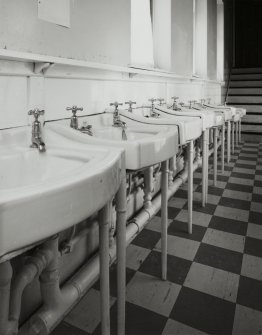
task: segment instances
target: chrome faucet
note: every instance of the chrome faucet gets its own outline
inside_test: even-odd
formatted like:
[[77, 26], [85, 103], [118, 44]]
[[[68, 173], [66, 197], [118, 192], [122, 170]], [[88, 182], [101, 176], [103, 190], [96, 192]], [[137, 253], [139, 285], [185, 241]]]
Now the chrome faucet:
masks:
[[32, 124], [32, 144], [29, 146], [32, 148], [38, 148], [39, 152], [44, 152], [46, 151], [45, 144], [42, 139], [41, 136], [41, 124], [39, 120], [38, 119], [40, 115], [44, 115], [44, 110], [40, 110], [36, 108], [37, 109], [31, 110], [28, 113], [28, 115], [33, 115], [35, 119]]
[[175, 96], [170, 98], [173, 99], [172, 109], [175, 110], [181, 110], [181, 108], [179, 108], [177, 104], [177, 100], [180, 98]]
[[131, 112], [131, 114], [133, 110], [132, 105], [137, 103], [134, 101], [128, 100], [130, 101], [124, 103], [129, 105], [128, 112]]
[[67, 107], [66, 110], [71, 111], [72, 111], [73, 114], [71, 118], [70, 125], [71, 128], [78, 130], [78, 118], [76, 114], [78, 110], [83, 111], [83, 109], [81, 106], [80, 108], [75, 105], [71, 106], [73, 107]]
[[113, 102], [115, 103], [110, 103], [110, 106], [115, 106], [115, 108], [113, 116], [113, 127], [121, 127], [122, 129], [122, 140], [127, 140], [126, 129], [126, 123], [121, 120], [119, 112], [118, 107], [123, 105], [123, 103]]
[[156, 99], [159, 101], [159, 106], [162, 106], [165, 100], [164, 98], [160, 98]]
[[159, 117], [159, 115], [155, 110], [155, 106], [154, 104], [156, 100], [157, 102], [157, 99], [152, 98], [147, 100], [151, 102], [150, 114], [152, 114], [149, 116], [154, 117]]

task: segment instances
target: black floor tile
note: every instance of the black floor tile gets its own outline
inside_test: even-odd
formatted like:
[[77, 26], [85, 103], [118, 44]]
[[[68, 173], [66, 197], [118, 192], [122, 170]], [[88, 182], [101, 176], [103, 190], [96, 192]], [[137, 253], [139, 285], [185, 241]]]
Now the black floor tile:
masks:
[[249, 179], [253, 180], [255, 176], [254, 174], [240, 173], [236, 172], [232, 172], [231, 175], [231, 177], [239, 178], [243, 179], [241, 178], [245, 179]]
[[[193, 262], [171, 255], [167, 255], [167, 280], [174, 283], [181, 285], [183, 284], [192, 263]], [[145, 260], [140, 267], [139, 271], [156, 277], [161, 278], [161, 253], [157, 251], [152, 251]]]
[[240, 277], [239, 286], [237, 299], [237, 303], [248, 307], [254, 309], [261, 311], [262, 311], [262, 282], [257, 280], [242, 276]]
[[240, 235], [245, 236], [247, 231], [247, 225], [249, 225], [245, 222], [234, 220], [216, 216], [213, 216], [209, 224], [209, 228], [211, 228], [227, 232]]
[[[202, 207], [202, 203], [195, 201], [193, 203], [193, 210], [197, 212], [205, 213], [206, 214], [213, 215], [215, 211], [217, 206], [212, 204], [207, 203], [205, 207]], [[184, 209], [187, 209], [187, 203], [184, 207]]]
[[187, 191], [185, 190], [179, 189], [175, 194], [176, 197], [183, 198], [187, 199], [188, 198]]
[[235, 309], [235, 304], [195, 290], [186, 287], [182, 287], [172, 311], [170, 317], [191, 327], [201, 330], [210, 334], [228, 335], [232, 333]]
[[226, 188], [227, 189], [238, 191], [246, 192], [248, 193], [252, 193], [253, 189], [253, 187], [252, 186], [244, 185], [233, 183], [227, 183]]
[[[216, 187], [212, 186], [209, 186], [208, 189], [208, 193], [213, 195], [222, 196], [224, 190], [221, 188]], [[196, 192], [202, 192], [202, 187], [201, 185], [197, 187]]]
[[[118, 296], [117, 295], [117, 267], [115, 262], [110, 268], [110, 295], [114, 297]], [[137, 272], [129, 268], [126, 268], [126, 284], [128, 284], [135, 274]], [[93, 288], [97, 290], [100, 290], [100, 280], [98, 279], [94, 285]]]
[[252, 256], [262, 257], [262, 242], [261, 240], [249, 237], [246, 237], [245, 243], [245, 247], [244, 252], [247, 254], [254, 255]]
[[206, 230], [206, 228], [198, 225], [194, 225], [192, 230], [192, 234], [188, 234], [187, 225], [187, 223], [175, 220], [169, 224], [168, 233], [170, 235], [181, 237], [192, 240], [196, 241], [201, 242], [205, 234]]
[[256, 170], [256, 175], [262, 175], [262, 170]]
[[139, 234], [131, 243], [141, 247], [149, 249], [153, 249], [161, 237], [161, 234], [158, 232], [153, 231], [148, 229], [143, 229]]
[[[181, 210], [180, 208], [170, 207], [168, 207], [168, 219], [169, 219], [173, 220], [179, 213]], [[156, 215], [160, 217], [161, 217], [161, 209]]]
[[239, 158], [239, 159], [249, 161], [256, 161], [257, 159], [257, 157], [253, 157], [243, 156], [241, 155]]
[[262, 213], [261, 213], [250, 211], [249, 216], [249, 222], [254, 223], [261, 225], [262, 225]]
[[68, 324], [64, 322], [61, 322], [50, 335], [89, 335], [89, 333], [83, 331]]
[[256, 167], [255, 165], [245, 164], [240, 163], [236, 162], [235, 167], [243, 168], [248, 169], [254, 169], [255, 171]]
[[252, 196], [252, 200], [253, 202], [257, 202], [262, 204], [262, 194], [254, 194], [253, 192]]
[[254, 186], [258, 187], [262, 187], [262, 181], [256, 180], [254, 182]]
[[[125, 335], [159, 335], [162, 333], [168, 318], [128, 302], [126, 304], [126, 330]], [[111, 334], [113, 335], [117, 334], [117, 304], [114, 304], [111, 310]], [[101, 335], [101, 323], [96, 329], [93, 335]]]
[[247, 210], [249, 211], [250, 209], [251, 202], [243, 200], [236, 199], [224, 197], [221, 197], [220, 202], [219, 200], [219, 205], [220, 205], [233, 208]]
[[207, 265], [227, 271], [229, 271], [238, 274], [241, 272], [242, 260], [243, 255], [240, 253], [226, 249], [213, 246], [203, 243], [201, 243], [200, 247], [199, 247], [195, 257], [194, 261], [202, 264]]
[[[227, 163], [225, 163], [224, 170], [227, 171], [232, 171], [233, 167], [231, 166], [227, 166]], [[218, 170], [221, 170], [221, 164], [218, 164]]]

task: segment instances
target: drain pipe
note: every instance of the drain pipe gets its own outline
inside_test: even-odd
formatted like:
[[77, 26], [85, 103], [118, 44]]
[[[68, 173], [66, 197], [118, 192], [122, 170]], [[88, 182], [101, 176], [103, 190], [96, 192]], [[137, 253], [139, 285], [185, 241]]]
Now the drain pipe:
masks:
[[11, 283], [13, 272], [12, 267], [9, 260], [5, 262], [0, 264], [0, 335], [16, 334], [13, 332], [14, 326], [13, 322], [9, 320], [9, 311], [10, 295]]
[[[54, 302], [54, 306], [49, 304], [49, 309], [43, 307], [37, 312], [33, 316], [19, 331], [19, 335], [35, 335], [39, 334], [44, 335], [48, 335], [74, 306], [94, 283], [97, 279], [100, 271], [98, 254], [96, 255], [73, 276], [63, 287], [59, 295], [61, 300], [59, 303], [55, 297], [51, 297], [52, 301]], [[132, 220], [126, 227], [126, 245], [130, 244], [132, 240], [136, 237], [154, 215], [158, 212], [161, 207], [161, 195], [160, 193], [152, 199], [152, 205], [147, 209], [142, 209]], [[176, 178], [173, 183], [172, 187], [168, 188], [167, 193], [168, 200], [188, 178], [188, 170], [183, 170]], [[115, 242], [110, 249], [110, 257], [112, 263], [115, 260], [116, 256], [116, 246]], [[203, 163], [200, 159], [194, 162], [193, 167], [194, 172]], [[55, 276], [54, 281], [57, 285], [56, 273], [50, 272], [49, 275], [54, 274]], [[49, 296], [45, 292], [45, 301]]]

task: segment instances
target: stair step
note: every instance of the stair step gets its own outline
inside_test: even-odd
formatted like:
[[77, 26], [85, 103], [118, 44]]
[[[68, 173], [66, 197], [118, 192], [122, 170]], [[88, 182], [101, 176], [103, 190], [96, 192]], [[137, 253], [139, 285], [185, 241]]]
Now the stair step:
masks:
[[261, 123], [262, 125], [262, 113], [260, 114], [257, 115], [257, 114], [254, 115], [248, 114], [242, 118], [242, 123]]
[[246, 73], [242, 74], [231, 74], [230, 80], [232, 81], [243, 80], [262, 80], [262, 73], [256, 73], [248, 74], [250, 73]]
[[245, 132], [253, 132], [262, 134], [262, 125], [258, 124], [259, 125], [253, 124], [243, 124], [242, 122], [242, 131]]
[[262, 95], [262, 87], [260, 88], [247, 88], [243, 87], [239, 88], [232, 88], [230, 87], [228, 92], [230, 96], [231, 95]]
[[242, 81], [241, 80], [237, 81], [230, 81], [230, 83], [229, 87], [232, 88], [243, 87], [247, 88], [248, 87], [262, 87], [262, 80], [254, 80], [252, 81], [246, 80]]
[[242, 141], [247, 142], [252, 142], [261, 143], [262, 141], [262, 134], [248, 133], [246, 133], [242, 132]]
[[262, 104], [262, 96], [245, 96], [229, 95], [227, 99], [227, 103], [233, 103], [250, 104]]
[[[241, 104], [237, 104], [237, 107], [241, 108], [245, 108], [248, 114], [249, 113], [262, 113], [262, 105], [251, 105]], [[233, 104], [228, 104], [231, 105], [235, 105]]]
[[235, 73], [233, 74], [238, 74], [249, 73], [247, 74], [254, 73], [262, 73], [262, 68], [233, 68], [232, 70], [232, 74]]

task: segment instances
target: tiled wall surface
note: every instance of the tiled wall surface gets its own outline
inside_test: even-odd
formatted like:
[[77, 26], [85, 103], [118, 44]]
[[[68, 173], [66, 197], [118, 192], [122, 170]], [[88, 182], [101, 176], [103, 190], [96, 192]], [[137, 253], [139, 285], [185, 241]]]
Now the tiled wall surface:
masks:
[[110, 103], [115, 101], [124, 102], [131, 99], [137, 102], [137, 106], [147, 103], [148, 99], [152, 97], [164, 97], [168, 102], [173, 95], [178, 96], [182, 101], [186, 101], [190, 99], [199, 99], [203, 97], [211, 97], [213, 101], [220, 102], [221, 98], [221, 87], [219, 83], [197, 80], [191, 81], [187, 79], [179, 78], [175, 79], [171, 78], [136, 75], [130, 78], [128, 74], [105, 72], [97, 70], [87, 70], [63, 68], [59, 69], [55, 68], [50, 70], [46, 76], [41, 75], [35, 76], [27, 64], [12, 62], [0, 62], [0, 129], [24, 125], [29, 124], [30, 120], [27, 114], [28, 109], [38, 107], [46, 110], [44, 118], [46, 120], [69, 117], [70, 113], [66, 111], [66, 107], [74, 104], [84, 107], [85, 114], [102, 112]]

